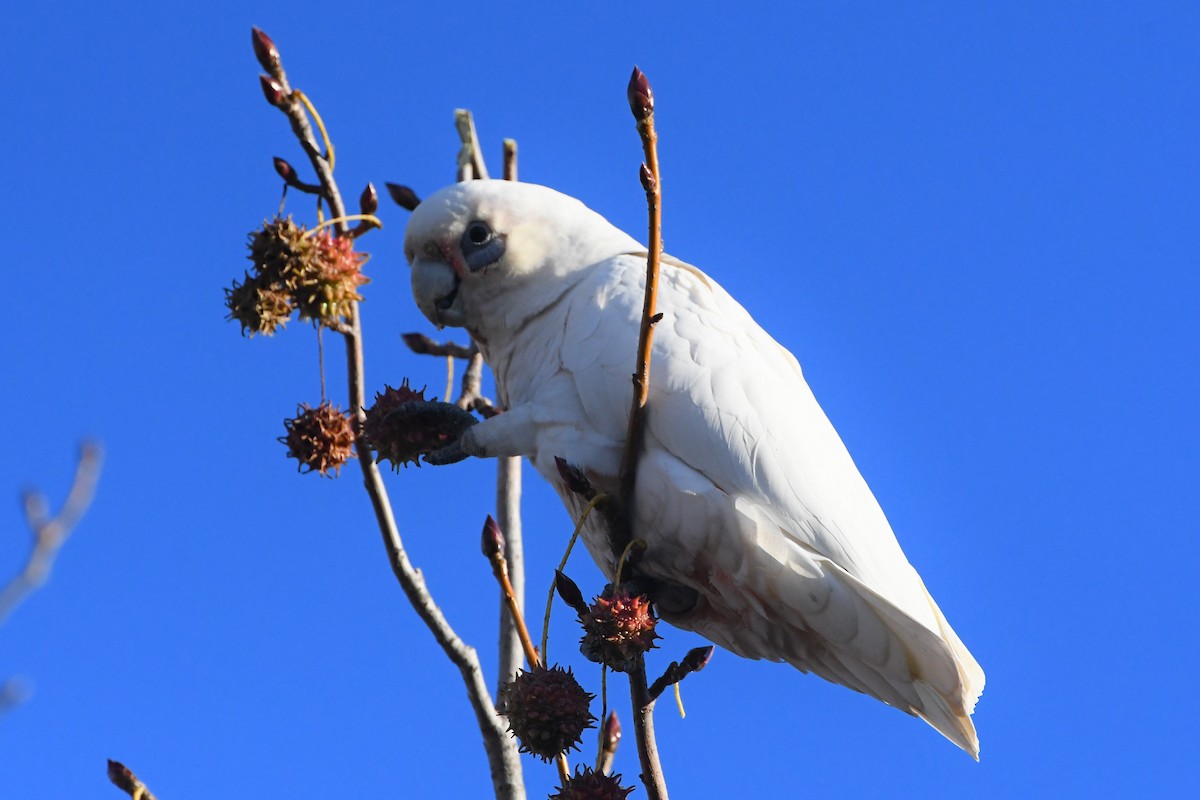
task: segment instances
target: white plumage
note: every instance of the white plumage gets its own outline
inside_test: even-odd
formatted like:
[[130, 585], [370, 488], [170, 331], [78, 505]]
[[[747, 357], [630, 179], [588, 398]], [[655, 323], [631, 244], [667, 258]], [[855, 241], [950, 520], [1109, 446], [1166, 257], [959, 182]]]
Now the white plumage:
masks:
[[[900, 548], [884, 514], [810, 390], [794, 357], [770, 337], [716, 282], [694, 267], [664, 256], [658, 306], [664, 317], [655, 329], [645, 446], [637, 476], [634, 533], [650, 545], [640, 568], [652, 578], [699, 593], [696, 607], [673, 614], [659, 606], [664, 618], [744, 657], [781, 660], [921, 717], [976, 758], [979, 743], [970, 716], [985, 683], [982, 669], [957, 637]], [[434, 324], [467, 327], [494, 372], [504, 413], [469, 429], [460, 446], [471, 456], [525, 455], [558, 492], [576, 519], [582, 504], [560, 483], [555, 456], [583, 468], [598, 490], [615, 490], [627, 422], [645, 272], [645, 248], [578, 201], [539, 185], [498, 181], [471, 181], [443, 189], [417, 206], [404, 238], [417, 304]], [[598, 520], [585, 528], [584, 542], [599, 565], [611, 578], [613, 558]]]

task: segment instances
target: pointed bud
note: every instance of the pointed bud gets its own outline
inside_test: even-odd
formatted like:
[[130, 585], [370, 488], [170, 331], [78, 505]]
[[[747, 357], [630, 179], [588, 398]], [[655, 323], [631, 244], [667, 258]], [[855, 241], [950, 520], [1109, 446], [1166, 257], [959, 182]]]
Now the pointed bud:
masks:
[[615, 711], [610, 712], [604, 723], [602, 731], [603, 741], [603, 747], [606, 752], [615, 752], [622, 735], [622, 729]]
[[294, 168], [285, 159], [278, 157], [274, 157], [273, 162], [275, 170], [280, 177], [286, 182], [291, 182], [296, 179], [296, 174]]
[[567, 488], [575, 493], [588, 498], [594, 496], [595, 491], [581, 469], [570, 464], [560, 457], [556, 456], [555, 461], [558, 472]]
[[493, 560], [503, 555], [506, 545], [503, 533], [493, 517], [489, 514], [486, 519], [482, 532], [481, 543], [482, 552], [489, 560]]
[[705, 668], [711, 659], [715, 649], [713, 646], [693, 648], [686, 654], [680, 663], [681, 669], [687, 673], [698, 672]]
[[419, 205], [420, 200], [412, 189], [406, 186], [389, 182], [384, 183], [391, 198], [396, 204], [409, 211], [413, 211]]
[[657, 182], [653, 174], [644, 162], [640, 168], [639, 176], [643, 188], [645, 192], [650, 193], [654, 191]]
[[255, 55], [261, 66], [268, 72], [273, 72], [280, 66], [280, 55], [272, 39], [264, 32], [256, 27], [252, 27], [252, 39]]
[[107, 774], [111, 782], [120, 789], [128, 793], [132, 793], [136, 791], [138, 782], [135, 775], [126, 766], [116, 760], [107, 759]]
[[588, 612], [588, 606], [583, 597], [581, 592], [576, 583], [561, 571], [556, 570], [555, 587], [560, 597], [581, 616]]
[[378, 209], [378, 195], [375, 188], [372, 183], [368, 183], [366, 187], [361, 194], [359, 199], [360, 213], [369, 215], [373, 215]]
[[286, 103], [286, 97], [283, 88], [278, 82], [266, 75], [260, 75], [260, 81], [264, 95], [268, 103], [277, 108], [283, 108]]
[[653, 113], [654, 107], [653, 93], [646, 75], [635, 65], [628, 85], [627, 96], [631, 110], [636, 120], [643, 121]]

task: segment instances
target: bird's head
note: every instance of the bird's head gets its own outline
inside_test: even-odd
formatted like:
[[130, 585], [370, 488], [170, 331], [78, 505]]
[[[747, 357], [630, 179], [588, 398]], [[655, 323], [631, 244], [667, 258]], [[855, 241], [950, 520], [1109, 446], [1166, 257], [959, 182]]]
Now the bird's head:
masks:
[[639, 244], [578, 201], [544, 186], [500, 180], [477, 180], [453, 184], [419, 203], [407, 226], [404, 245], [406, 257], [412, 267], [412, 291], [422, 313], [437, 326], [468, 327], [473, 333], [490, 318], [500, 323], [533, 314], [548, 305], [572, 284], [571, 276], [586, 267], [616, 255], [641, 249]]

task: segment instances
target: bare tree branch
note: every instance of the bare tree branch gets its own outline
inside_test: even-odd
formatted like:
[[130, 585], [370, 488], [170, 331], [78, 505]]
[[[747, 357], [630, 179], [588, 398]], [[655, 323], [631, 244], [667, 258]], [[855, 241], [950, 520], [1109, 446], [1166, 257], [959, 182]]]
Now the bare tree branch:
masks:
[[671, 663], [661, 676], [649, 687], [648, 694], [651, 699], [657, 699], [668, 687], [679, 683], [689, 674], [702, 670], [710, 661], [715, 649], [712, 645], [693, 649], [688, 652], [681, 661]]
[[[654, 324], [662, 317], [656, 311], [656, 306], [661, 250], [661, 193], [657, 152], [657, 135], [654, 125], [654, 102], [650, 84], [643, 72], [635, 66], [628, 87], [628, 98], [646, 156], [640, 174], [647, 201], [649, 234], [644, 304], [639, 334], [636, 368], [633, 378], [634, 390], [620, 476], [620, 504], [623, 509], [623, 523], [613, 530], [613, 550], [616, 558], [627, 552], [632, 541], [637, 466], [641, 454], [649, 387], [649, 376]], [[653, 711], [655, 700], [648, 690], [644, 661], [640, 657], [637, 667], [628, 672], [636, 740], [642, 772], [641, 778], [650, 800], [667, 800], [667, 790], [654, 734]]]
[[[501, 528], [505, 533], [505, 554], [508, 566], [509, 578], [519, 611], [524, 614], [525, 576], [520, 501], [522, 489], [522, 463], [520, 457], [500, 457], [497, 461], [497, 518]], [[520, 666], [520, 644], [516, 621], [506, 606], [502, 604], [499, 637], [498, 683], [501, 687], [512, 680]], [[506, 138], [503, 142], [503, 179], [517, 181], [517, 142]]]
[[[513, 619], [521, 647], [531, 668], [545, 666], [530, 636], [521, 611], [518, 606], [508, 575], [508, 567], [505, 557], [505, 535], [490, 514], [485, 521], [482, 537], [482, 550], [492, 567], [493, 573], [499, 583], [503, 600]], [[560, 776], [564, 781], [568, 781], [571, 775], [565, 752], [557, 755], [556, 762]]]
[[23, 503], [27, 522], [33, 537], [33, 547], [25, 566], [0, 591], [0, 624], [32, 592], [47, 580], [59, 551], [90, 504], [99, 475], [103, 458], [101, 447], [96, 443], [86, 442], [81, 445], [72, 486], [60, 511], [52, 517], [48, 515], [45, 496], [35, 490], [23, 493]]
[[[505, 549], [509, 578], [518, 608], [524, 614], [525, 576], [520, 508], [520, 500], [522, 488], [522, 466], [520, 457], [501, 457], [497, 463], [497, 520], [505, 534], [506, 545]], [[515, 621], [507, 606], [502, 606], [499, 637], [498, 685], [503, 686], [514, 677], [521, 664], [521, 650]]]
[[421, 333], [414, 332], [402, 334], [402, 339], [412, 352], [419, 355], [446, 356], [464, 360], [469, 360], [477, 350], [474, 346], [463, 346], [452, 342], [440, 343]]
[[458, 158], [459, 180], [485, 179], [489, 177], [480, 147], [472, 114], [467, 109], [455, 109], [455, 122], [462, 144]]
[[[649, 376], [654, 324], [661, 318], [656, 313], [656, 305], [662, 244], [661, 237], [661, 194], [657, 153], [657, 134], [654, 126], [653, 97], [648, 80], [636, 66], [628, 87], [629, 101], [636, 120], [646, 159], [641, 168], [641, 181], [646, 194], [649, 223], [647, 266], [644, 303], [639, 334], [636, 367], [633, 377], [634, 393], [629, 417], [627, 437], [620, 472], [621, 484], [620, 497], [625, 506], [627, 519], [632, 520], [637, 468], [642, 446], [645, 410], [649, 392]], [[614, 544], [614, 552], [623, 552], [632, 536], [626, 528]]]
[[[402, 589], [415, 610], [461, 675], [481, 732], [490, 767], [496, 797], [513, 800], [525, 797], [520, 760], [516, 744], [508, 735], [496, 712], [482, 672], [476, 651], [459, 638], [433, 599], [420, 572], [411, 563], [399, 534], [390, 501], [369, 447], [365, 446], [360, 434], [356, 449], [366, 489], [374, 510], [389, 562]], [[332, 152], [322, 154], [306, 110], [306, 105], [290, 87], [274, 44], [259, 29], [254, 29], [254, 44], [261, 63], [280, 90], [281, 99], [273, 104], [285, 113], [318, 178], [323, 194], [335, 219], [345, 217], [345, 208], [332, 173]], [[365, 389], [361, 323], [358, 302], [350, 304], [349, 330], [344, 331], [350, 403], [360, 427], [364, 419]], [[340, 235], [347, 235], [349, 230], [343, 221], [335, 224]]]

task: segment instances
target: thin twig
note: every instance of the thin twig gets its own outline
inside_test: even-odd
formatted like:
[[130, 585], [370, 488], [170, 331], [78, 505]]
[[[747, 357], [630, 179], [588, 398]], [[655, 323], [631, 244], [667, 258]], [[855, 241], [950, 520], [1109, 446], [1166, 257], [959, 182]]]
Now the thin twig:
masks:
[[[627, 95], [646, 156], [639, 175], [647, 198], [649, 237], [644, 302], [639, 333], [634, 389], [620, 474], [620, 504], [623, 510], [623, 522], [611, 531], [613, 553], [623, 561], [633, 541], [632, 521], [636, 512], [634, 507], [637, 466], [641, 454], [649, 387], [649, 376], [654, 324], [662, 317], [656, 313], [656, 307], [661, 251], [661, 193], [654, 121], [654, 102], [650, 84], [642, 71], [635, 66], [628, 86]], [[628, 672], [635, 734], [641, 769], [641, 778], [650, 800], [667, 800], [667, 791], [654, 733], [653, 713], [654, 697], [649, 693], [643, 660], [639, 658], [637, 666]]]
[[485, 165], [478, 138], [473, 117], [470, 111], [465, 109], [456, 109], [454, 113], [456, 126], [462, 145], [458, 158], [460, 181], [474, 179], [488, 179], [489, 175]]
[[[520, 760], [516, 744], [508, 735], [495, 710], [476, 652], [459, 638], [432, 597], [419, 570], [412, 565], [400, 537], [390, 501], [370, 450], [360, 438], [355, 449], [363, 473], [364, 485], [372, 504], [388, 558], [399, 584], [416, 612], [429, 629], [447, 656], [460, 672], [483, 739], [496, 796], [505, 800], [519, 800], [525, 797]], [[303, 104], [293, 99], [278, 53], [270, 39], [255, 28], [254, 41], [260, 62], [281, 88], [285, 101], [277, 106], [287, 115], [293, 131], [312, 164], [334, 217], [345, 217], [346, 211], [329, 164], [321, 153]], [[348, 389], [351, 407], [356, 415], [359, 431], [365, 418], [364, 361], [359, 303], [350, 302], [348, 330], [343, 333], [346, 343]], [[343, 222], [336, 224], [340, 235], [348, 234], [347, 226]]]
[[517, 142], [513, 139], [503, 139], [503, 180], [513, 181], [517, 181]]
[[483, 357], [472, 344], [473, 352], [468, 367], [463, 376], [461, 383], [461, 393], [455, 402], [460, 408], [480, 413], [487, 419], [500, 413], [490, 399], [481, 394], [482, 382]]
[[655, 737], [653, 713], [655, 701], [649, 697], [644, 663], [628, 672], [633, 708], [634, 725], [641, 772], [640, 776], [648, 796], [657, 800], [667, 800], [667, 792]]
[[473, 352], [463, 376], [461, 384], [461, 394], [456, 402], [459, 407], [465, 409], [470, 409], [476, 399], [481, 397], [483, 358], [482, 354], [472, 345]]
[[511, 585], [505, 553], [505, 535], [492, 516], [488, 515], [484, 528], [482, 542], [482, 549], [490, 564], [501, 589], [503, 600], [513, 617], [526, 660], [532, 666], [540, 666], [541, 660], [529, 633]]
[[[591, 512], [610, 499], [604, 494], [593, 494], [583, 511], [573, 531], [556, 572], [556, 579], [552, 583], [547, 596], [546, 610], [544, 615], [542, 639], [542, 652], [546, 653], [548, 649], [548, 634], [554, 595], [565, 576], [564, 571], [570, 556], [577, 541]], [[584, 613], [576, 608], [577, 612]]]
[[707, 665], [715, 649], [712, 645], [691, 649], [680, 662], [672, 662], [664, 672], [648, 689], [648, 696], [653, 700], [658, 698], [666, 688], [678, 684], [689, 674], [700, 671]]
[[[636, 66], [629, 84], [628, 95], [646, 158], [641, 169], [641, 179], [647, 200], [649, 236], [644, 303], [639, 333], [636, 368], [633, 378], [634, 390], [620, 475], [621, 497], [628, 520], [632, 520], [637, 467], [643, 438], [645, 411], [649, 393], [649, 375], [654, 325], [658, 320], [656, 307], [661, 251], [661, 193], [657, 152], [657, 134], [654, 126], [653, 97], [648, 80]], [[633, 535], [626, 526], [614, 544], [614, 553], [622, 552]]]
[[107, 763], [107, 773], [110, 780], [113, 784], [126, 793], [134, 800], [156, 800], [155, 796], [146, 786], [129, 768], [119, 762], [109, 759]]
[[[520, 457], [499, 457], [497, 464], [497, 519], [505, 535], [505, 551], [512, 590], [520, 611], [524, 613], [525, 578], [520, 503], [522, 487], [522, 463]], [[502, 686], [514, 677], [520, 665], [519, 634], [513, 617], [505, 604], [501, 609], [499, 636], [498, 681]], [[517, 142], [512, 139], [504, 139], [502, 176], [506, 180], [517, 181]]]
[[489, 418], [500, 412], [490, 399], [481, 394], [483, 359], [474, 343], [469, 346], [463, 346], [451, 342], [439, 343], [420, 333], [409, 333], [401, 335], [407, 346], [416, 354], [438, 356], [455, 359], [464, 359], [470, 362], [462, 380], [461, 393], [455, 402], [462, 408], [475, 411]]
[[[505, 535], [490, 514], [485, 521], [482, 537], [482, 551], [489, 561], [495, 576], [500, 586], [503, 600], [513, 618], [520, 643], [531, 668], [545, 666], [544, 658], [540, 657], [533, 643], [509, 579], [509, 570], [504, 553], [506, 548]], [[561, 778], [565, 781], [569, 780], [570, 772], [565, 753], [560, 753], [556, 759], [556, 764]]]
[[473, 345], [469, 346], [459, 345], [453, 342], [439, 343], [424, 334], [414, 332], [403, 334], [402, 339], [412, 352], [419, 355], [446, 356], [464, 360], [469, 360], [477, 350]]
[[[525, 577], [520, 506], [522, 486], [522, 467], [520, 457], [501, 457], [497, 464], [497, 520], [505, 534], [505, 553], [508, 566], [508, 574], [518, 609], [524, 614]], [[505, 604], [501, 609], [499, 636], [498, 684], [503, 685], [512, 680], [520, 666], [521, 648], [514, 618]]]
[[31, 593], [47, 580], [59, 551], [91, 503], [103, 459], [101, 447], [96, 443], [84, 442], [81, 446], [72, 485], [60, 511], [52, 517], [47, 515], [45, 496], [34, 490], [23, 493], [23, 502], [27, 523], [32, 534], [33, 545], [29, 558], [21, 570], [0, 591], [0, 624]]

